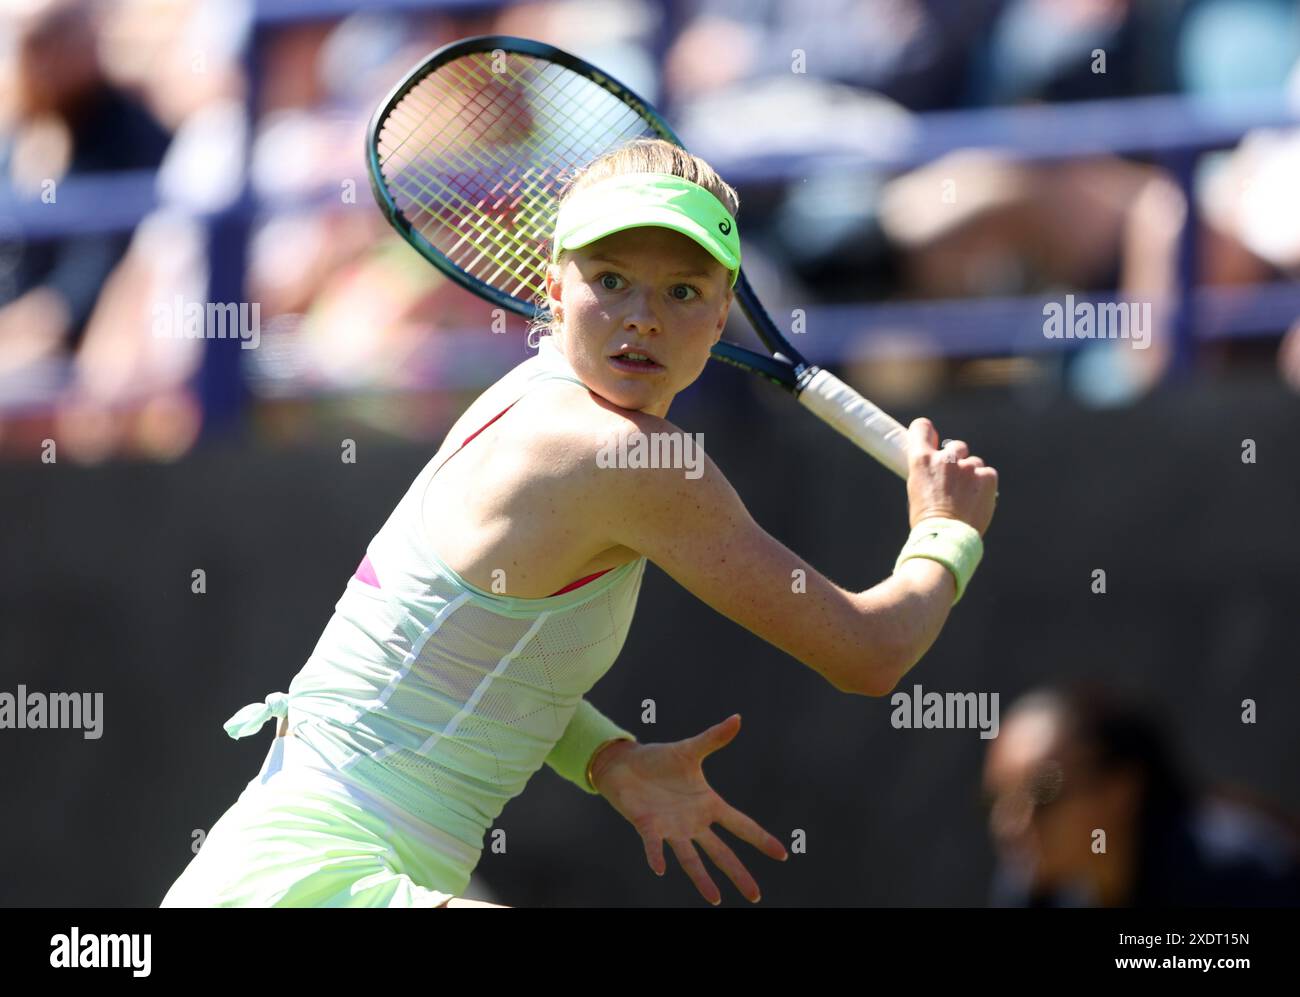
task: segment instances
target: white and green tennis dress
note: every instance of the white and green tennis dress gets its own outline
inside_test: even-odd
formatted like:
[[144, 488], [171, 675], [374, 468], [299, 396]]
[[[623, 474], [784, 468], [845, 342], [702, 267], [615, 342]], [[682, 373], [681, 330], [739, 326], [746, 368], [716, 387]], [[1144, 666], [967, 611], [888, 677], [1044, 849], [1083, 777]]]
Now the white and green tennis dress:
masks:
[[[169, 890], [161, 906], [436, 906], [464, 890], [480, 857], [484, 836], [502, 810], [544, 763], [591, 794], [584, 769], [595, 748], [611, 737], [632, 735], [614, 724], [582, 698], [613, 663], [625, 641], [645, 568], [644, 558], [575, 582], [548, 598], [520, 599], [476, 589], [442, 562], [427, 540], [421, 515], [425, 489], [450, 454], [427, 464], [371, 543], [308, 661], [284, 692], [242, 709], [225, 726], [232, 738], [251, 736], [270, 718], [288, 716], [292, 736], [275, 737], [261, 770], [209, 832], [200, 850]], [[548, 378], [580, 382], [556, 345], [543, 337], [539, 352], [508, 375], [518, 381], [517, 397]]]

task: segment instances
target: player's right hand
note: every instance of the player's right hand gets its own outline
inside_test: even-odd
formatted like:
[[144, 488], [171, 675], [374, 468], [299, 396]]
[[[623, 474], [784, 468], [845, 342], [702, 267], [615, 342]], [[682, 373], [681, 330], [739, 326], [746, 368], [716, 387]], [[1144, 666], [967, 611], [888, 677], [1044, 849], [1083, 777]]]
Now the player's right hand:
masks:
[[909, 520], [911, 527], [926, 518], [940, 517], [960, 520], [971, 525], [983, 536], [992, 519], [998, 490], [998, 473], [979, 457], [970, 454], [967, 444], [960, 440], [950, 440], [941, 450], [937, 431], [928, 418], [917, 418], [908, 428], [908, 473]]

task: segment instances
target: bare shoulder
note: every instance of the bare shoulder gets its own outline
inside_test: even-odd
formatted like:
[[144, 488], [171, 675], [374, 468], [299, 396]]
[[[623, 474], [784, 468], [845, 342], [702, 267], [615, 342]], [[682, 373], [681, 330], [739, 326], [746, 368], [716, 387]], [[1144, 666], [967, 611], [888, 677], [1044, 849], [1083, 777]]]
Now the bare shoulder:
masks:
[[508, 593], [526, 598], [544, 598], [579, 577], [633, 560], [635, 552], [611, 541], [604, 510], [617, 505], [604, 497], [610, 477], [597, 466], [600, 442], [609, 432], [637, 425], [639, 413], [626, 413], [572, 382], [556, 381], [538, 385], [506, 407], [506, 399], [495, 399], [462, 428], [482, 431], [436, 474], [425, 496], [423, 512], [430, 542], [441, 558], [473, 585], [489, 588], [494, 570], [506, 570], [509, 581]]
[[[897, 626], [883, 618], [878, 608], [831, 581], [766, 531], [753, 518], [737, 492], [694, 435], [665, 418], [617, 407], [578, 385], [560, 383], [530, 394], [514, 425], [528, 430], [513, 438], [512, 453], [525, 454], [506, 494], [505, 521], [527, 522], [528, 562], [554, 574], [532, 584], [545, 593], [581, 574], [640, 556], [648, 559], [689, 592], [720, 613], [818, 672], [837, 688], [848, 691], [883, 689], [894, 660]], [[493, 550], [483, 564], [513, 563]], [[563, 573], [554, 568], [561, 558], [568, 558]]]
[[[741, 515], [739, 498], [717, 465], [705, 453], [698, 437], [663, 417], [618, 407], [579, 385], [559, 381], [522, 399], [516, 423], [529, 428], [514, 444], [520, 465], [514, 479], [520, 494], [564, 506], [599, 543], [627, 548], [626, 537], [642, 536], [641, 529], [660, 533], [675, 530], [682, 516]], [[639, 524], [640, 530], [628, 532], [629, 520]]]
[[671, 421], [647, 413], [620, 408], [580, 385], [564, 381], [556, 381], [539, 387], [517, 402], [516, 424], [527, 424], [528, 432], [518, 437], [522, 446], [535, 456], [540, 467], [580, 474], [585, 471], [604, 470], [602, 455], [608, 453], [610, 443], [645, 436], [682, 433]]
[[619, 408], [593, 394], [586, 398], [572, 396], [564, 400], [566, 411], [558, 415], [550, 429], [538, 436], [538, 447], [550, 447], [586, 497], [584, 514], [592, 525], [600, 524], [616, 543], [630, 517], [648, 528], [655, 523], [669, 529], [681, 515], [736, 514], [741, 501], [724, 474], [705, 451], [701, 437], [666, 418], [644, 412]]

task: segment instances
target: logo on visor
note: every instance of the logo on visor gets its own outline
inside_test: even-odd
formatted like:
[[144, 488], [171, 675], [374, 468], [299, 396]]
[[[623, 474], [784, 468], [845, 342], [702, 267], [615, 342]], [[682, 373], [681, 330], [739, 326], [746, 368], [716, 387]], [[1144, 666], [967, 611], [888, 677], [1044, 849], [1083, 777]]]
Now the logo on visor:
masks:
[[731, 226], [730, 222], [724, 220], [718, 224], [718, 228], [724, 236], [729, 235], [731, 231]]

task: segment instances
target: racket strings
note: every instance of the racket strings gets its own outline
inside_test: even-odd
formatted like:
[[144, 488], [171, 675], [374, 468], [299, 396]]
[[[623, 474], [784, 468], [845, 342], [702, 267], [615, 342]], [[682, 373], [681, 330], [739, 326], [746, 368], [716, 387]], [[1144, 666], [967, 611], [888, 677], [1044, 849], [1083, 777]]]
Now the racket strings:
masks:
[[[429, 230], [440, 224], [458, 236], [456, 244], [449, 248], [455, 252], [463, 242], [468, 251], [480, 253], [480, 263], [490, 260], [496, 263], [498, 272], [508, 273], [529, 262], [501, 235], [509, 233], [502, 227], [491, 224], [478, 207], [482, 200], [481, 193], [470, 190], [465, 182], [464, 171], [442, 178], [436, 165], [430, 173], [420, 169], [417, 158], [411, 157], [396, 171], [391, 166], [393, 155], [391, 151], [386, 158], [385, 178], [398, 178], [398, 190], [407, 197], [399, 206], [409, 217], [412, 207], [430, 217], [424, 222], [411, 218], [427, 238], [434, 233]], [[423, 113], [417, 125], [398, 120], [396, 125], [408, 129], [398, 147], [404, 146], [428, 124], [433, 112], [439, 105], [435, 102], [426, 107], [417, 100], [406, 99], [389, 116], [408, 113], [408, 103]], [[438, 137], [438, 132], [423, 138], [425, 149]], [[423, 201], [411, 186], [401, 181], [413, 181], [416, 188], [428, 196]], [[386, 123], [380, 139], [381, 151], [384, 144], [384, 133], [392, 131]], [[469, 271], [466, 259], [452, 259], [456, 263]], [[481, 104], [476, 119], [491, 105]], [[473, 95], [475, 101], [481, 100], [482, 93]]]
[[[451, 261], [473, 275], [497, 284], [500, 277], [513, 277], [519, 284], [525, 284], [536, 265], [520, 233], [480, 213], [484, 197], [482, 193], [466, 192], [463, 184], [443, 184], [435, 178], [427, 178], [417, 186], [429, 197], [422, 199], [406, 188], [411, 200], [398, 205], [407, 215], [414, 215], [420, 230], [432, 244], [444, 243], [439, 247]], [[488, 192], [488, 197], [501, 194], [498, 188]], [[429, 180], [441, 187], [441, 192], [430, 186]], [[428, 216], [422, 222], [419, 213]], [[439, 230], [446, 234], [440, 239]], [[518, 288], [510, 287], [512, 294]]]
[[399, 209], [431, 244], [466, 273], [529, 304], [544, 292], [544, 277], [558, 197], [566, 172], [633, 138], [657, 136], [655, 129], [629, 106], [586, 77], [548, 61], [512, 53], [503, 73], [490, 68], [491, 53], [475, 53], [445, 64], [416, 85], [391, 110], [380, 128], [377, 142], [383, 177]]
[[[527, 259], [527, 249], [512, 234], [510, 227], [496, 222], [493, 216], [500, 213], [500, 197], [495, 211], [485, 211], [487, 198], [501, 190], [474, 190], [462, 171], [444, 178], [438, 175], [438, 167], [421, 170], [418, 161], [412, 159], [399, 171], [394, 171], [390, 165], [385, 174], [398, 179], [397, 187], [407, 197], [398, 204], [431, 243], [438, 244], [440, 231], [452, 237], [452, 244], [440, 247], [452, 262], [478, 277], [495, 282], [501, 275], [511, 275], [526, 283], [526, 273], [533, 268], [534, 261]], [[483, 267], [492, 267], [491, 272], [483, 273]]]
[[[544, 269], [543, 252], [553, 216], [554, 192], [559, 183], [561, 170], [542, 166], [541, 174], [547, 182], [539, 185], [536, 181], [537, 169], [531, 165], [506, 191], [518, 195], [521, 182], [532, 197], [515, 197], [507, 212], [515, 219], [514, 244], [525, 252], [532, 250], [531, 270], [535, 273]], [[533, 159], [545, 158], [552, 162], [559, 157], [566, 163], [577, 156], [564, 154], [552, 140], [549, 148], [543, 148], [535, 141], [532, 146]], [[543, 104], [558, 105], [545, 97], [545, 91], [536, 85], [536, 79], [526, 79], [516, 72], [514, 81], [534, 97], [541, 96]], [[485, 164], [480, 156], [473, 163], [481, 169], [488, 168], [499, 174], [507, 172], [511, 164], [498, 160]], [[512, 115], [516, 126], [524, 125], [517, 100], [514, 107], [507, 106], [506, 111]], [[467, 77], [488, 87], [497, 81], [493, 78], [480, 75]], [[473, 99], [480, 103], [480, 112], [492, 106], [492, 102], [483, 103], [484, 90], [480, 90]], [[483, 192], [486, 198], [499, 193], [505, 184], [501, 180], [495, 187]], [[569, 73], [567, 83], [572, 83], [574, 78], [585, 83], [585, 79]], [[541, 134], [537, 128], [529, 128], [523, 133], [533, 135]], [[529, 204], [536, 205], [533, 211], [519, 210]], [[495, 208], [500, 212], [501, 200], [498, 196]], [[544, 64], [546, 69], [557, 70], [556, 66]], [[483, 197], [477, 203], [481, 210]]]

